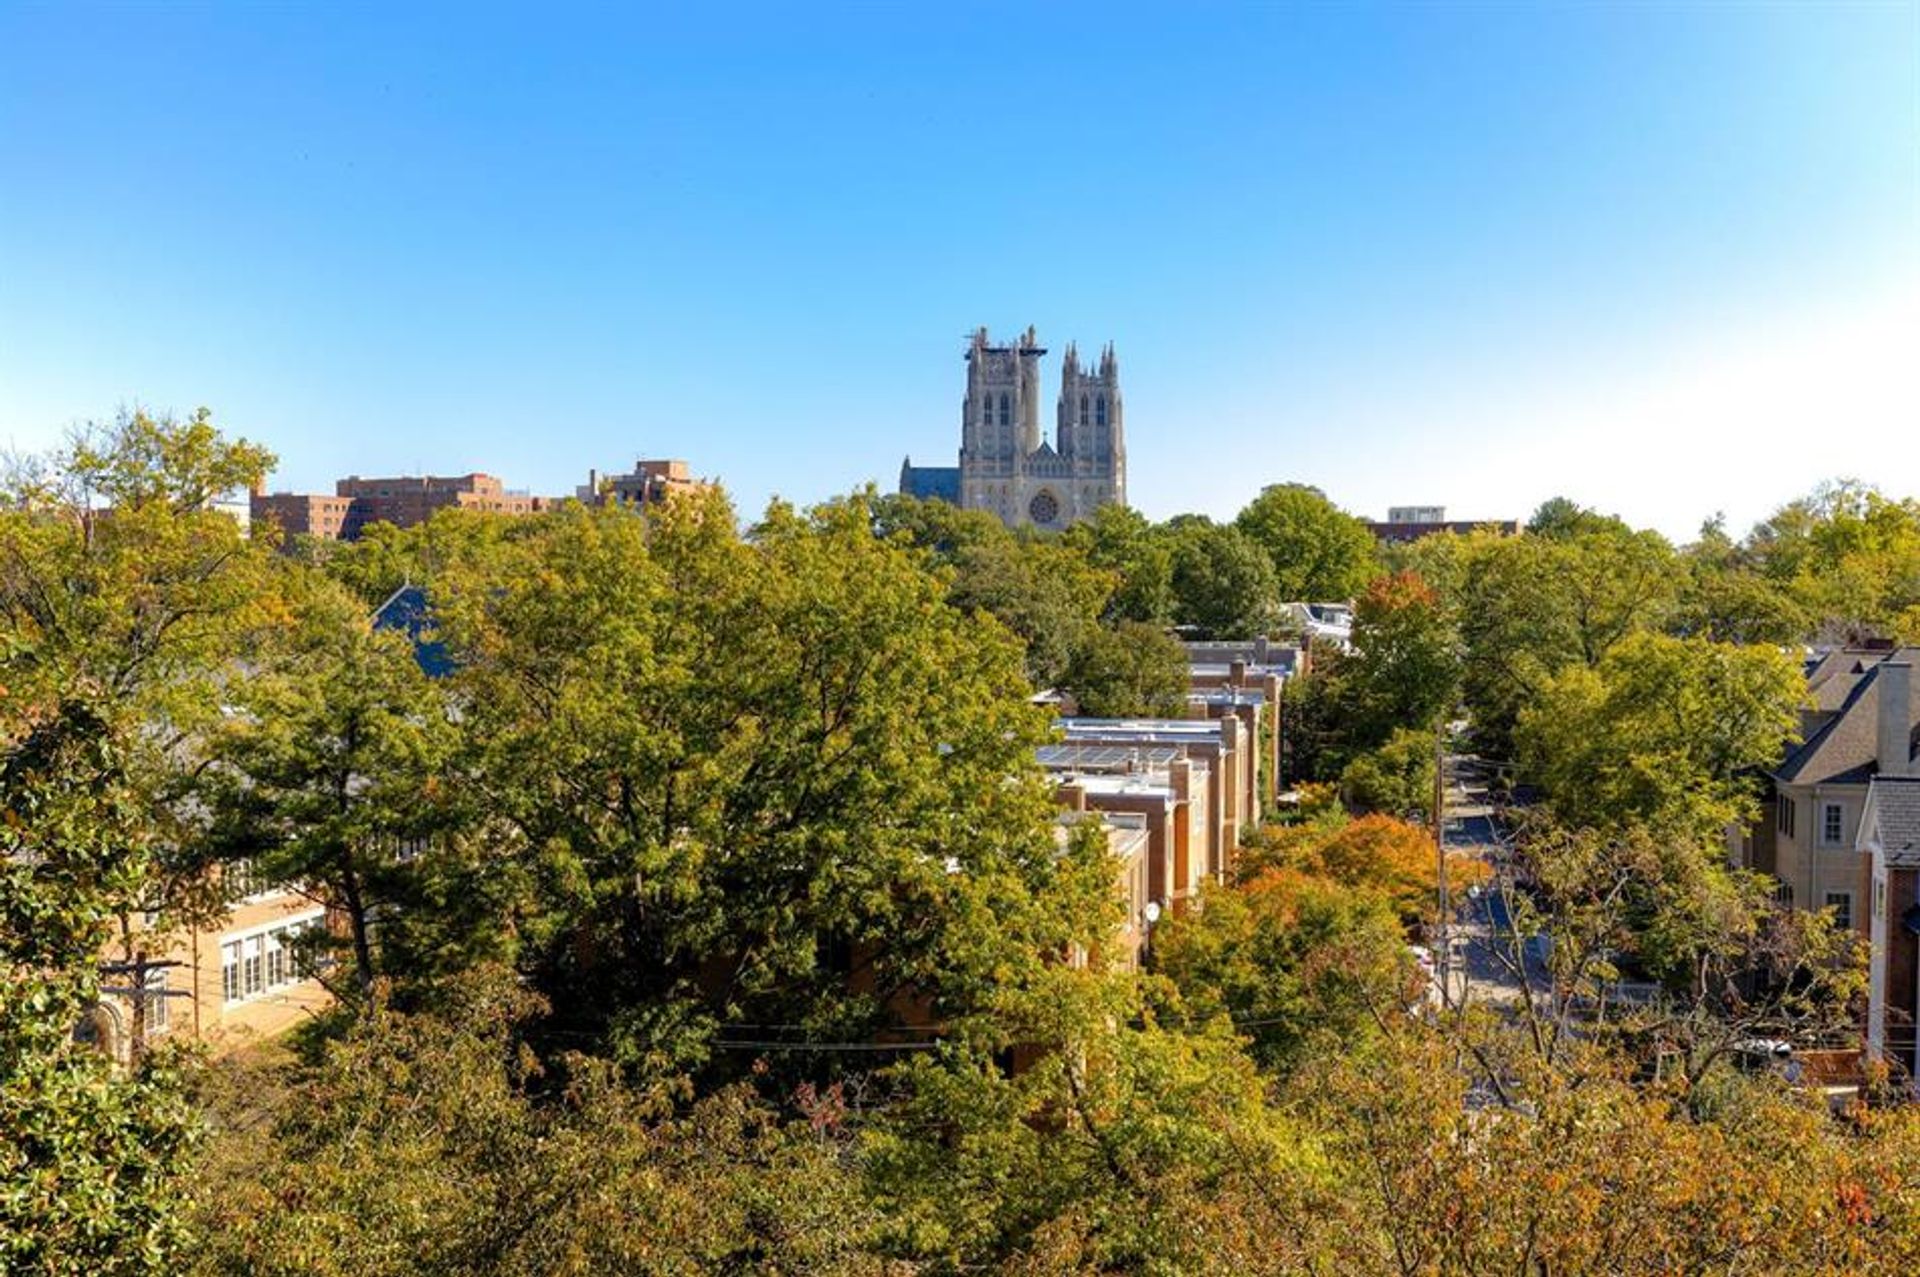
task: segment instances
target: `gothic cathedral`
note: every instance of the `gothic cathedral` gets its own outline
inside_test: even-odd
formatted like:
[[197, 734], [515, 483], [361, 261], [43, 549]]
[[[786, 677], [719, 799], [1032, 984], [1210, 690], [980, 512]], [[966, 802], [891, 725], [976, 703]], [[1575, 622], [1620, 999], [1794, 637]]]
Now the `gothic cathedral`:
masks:
[[1026, 524], [1048, 529], [1061, 529], [1091, 514], [1100, 503], [1125, 503], [1125, 439], [1116, 360], [1111, 345], [1102, 353], [1097, 368], [1082, 368], [1073, 344], [1065, 352], [1053, 442], [1044, 441], [1039, 425], [1041, 357], [1046, 354], [1031, 326], [1015, 345], [994, 345], [983, 327], [973, 335], [966, 356], [968, 366], [958, 467], [914, 467], [909, 458], [901, 470], [900, 492], [920, 497], [938, 497], [966, 508], [992, 511], [1011, 527]]

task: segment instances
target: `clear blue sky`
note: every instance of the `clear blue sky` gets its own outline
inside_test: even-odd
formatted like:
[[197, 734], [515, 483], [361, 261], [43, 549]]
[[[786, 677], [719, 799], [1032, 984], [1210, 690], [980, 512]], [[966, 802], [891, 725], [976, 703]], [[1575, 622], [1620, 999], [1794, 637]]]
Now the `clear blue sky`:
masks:
[[895, 476], [902, 456], [949, 465], [957, 443], [963, 333], [1036, 326], [1053, 348], [1116, 342], [1122, 362], [1134, 502], [1156, 517], [1192, 509], [1227, 517], [1266, 481], [1312, 481], [1357, 513], [1438, 501], [1463, 518], [1520, 515], [1558, 491], [1684, 537], [1716, 509], [1741, 526], [1824, 477], [1845, 474], [1920, 493], [1920, 4], [1065, 7], [1049, 4], [604, 8], [0, 3], [0, 443], [31, 450], [126, 403], [185, 412], [198, 405], [281, 454], [275, 487], [327, 490], [338, 475], [487, 469], [514, 486], [555, 493], [638, 456], [675, 455], [726, 481], [749, 512], [775, 492], [804, 502]]

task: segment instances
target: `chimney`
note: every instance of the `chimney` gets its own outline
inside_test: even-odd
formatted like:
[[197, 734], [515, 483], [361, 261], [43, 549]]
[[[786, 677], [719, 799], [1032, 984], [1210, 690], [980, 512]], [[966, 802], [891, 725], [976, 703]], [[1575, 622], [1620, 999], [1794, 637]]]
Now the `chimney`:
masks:
[[1170, 763], [1169, 768], [1171, 787], [1177, 800], [1182, 801], [1190, 800], [1191, 792], [1192, 762], [1185, 758], [1179, 758]]
[[1911, 708], [1911, 666], [1905, 659], [1889, 659], [1879, 665], [1876, 675], [1878, 697], [1877, 734], [1877, 772], [1884, 776], [1903, 776], [1910, 773]]
[[1084, 785], [1071, 781], [1056, 788], [1056, 800], [1067, 810], [1077, 812], [1087, 811], [1087, 794]]
[[1254, 647], [1254, 653], [1256, 661], [1263, 666], [1269, 663], [1270, 657], [1270, 643], [1269, 636], [1263, 633], [1256, 637]]
[[1247, 662], [1243, 659], [1235, 659], [1230, 662], [1229, 669], [1229, 683], [1232, 688], [1239, 689], [1245, 685], [1248, 669]]

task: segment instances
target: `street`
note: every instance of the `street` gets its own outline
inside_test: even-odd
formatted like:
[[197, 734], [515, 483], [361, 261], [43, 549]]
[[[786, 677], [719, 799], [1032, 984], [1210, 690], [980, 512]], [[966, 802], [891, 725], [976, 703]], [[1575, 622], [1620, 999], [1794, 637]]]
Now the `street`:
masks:
[[1446, 1002], [1456, 1006], [1472, 1000], [1496, 1004], [1516, 1004], [1529, 982], [1537, 995], [1548, 991], [1546, 972], [1535, 947], [1518, 944], [1512, 935], [1509, 903], [1499, 886], [1499, 871], [1507, 855], [1487, 797], [1487, 769], [1474, 757], [1457, 755], [1446, 758], [1444, 843], [1450, 852], [1471, 856], [1495, 868], [1495, 874], [1480, 888], [1453, 892], [1453, 918], [1449, 931]]

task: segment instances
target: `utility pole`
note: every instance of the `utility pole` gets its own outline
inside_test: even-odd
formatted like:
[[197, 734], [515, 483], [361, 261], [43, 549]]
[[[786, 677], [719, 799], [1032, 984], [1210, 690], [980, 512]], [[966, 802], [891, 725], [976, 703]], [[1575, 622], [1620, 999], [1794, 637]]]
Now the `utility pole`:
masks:
[[1444, 775], [1446, 724], [1443, 711], [1436, 723], [1434, 758], [1435, 767], [1431, 814], [1435, 849], [1438, 904], [1439, 913], [1436, 940], [1435, 964], [1439, 979], [1443, 1004], [1451, 1005], [1450, 903], [1445, 840], [1445, 779]]
[[193, 996], [186, 991], [150, 988], [148, 973], [165, 970], [185, 964], [171, 960], [149, 960], [146, 949], [138, 949], [130, 962], [103, 963], [99, 968], [103, 976], [130, 976], [130, 983], [125, 987], [103, 986], [100, 992], [129, 998], [132, 1008], [132, 1022], [129, 1040], [129, 1059], [136, 1064], [146, 1053], [149, 1023], [149, 1003], [151, 999]]

